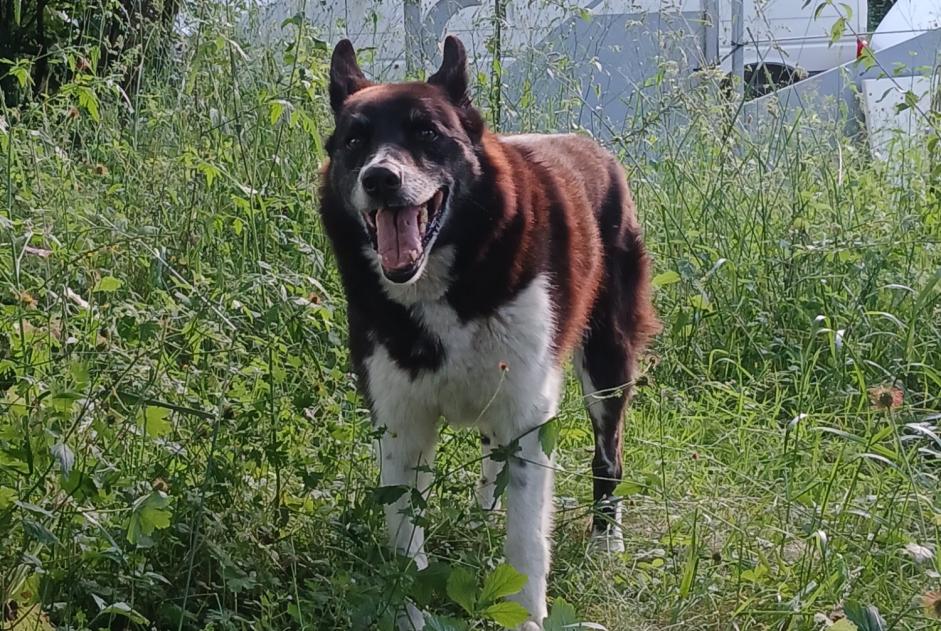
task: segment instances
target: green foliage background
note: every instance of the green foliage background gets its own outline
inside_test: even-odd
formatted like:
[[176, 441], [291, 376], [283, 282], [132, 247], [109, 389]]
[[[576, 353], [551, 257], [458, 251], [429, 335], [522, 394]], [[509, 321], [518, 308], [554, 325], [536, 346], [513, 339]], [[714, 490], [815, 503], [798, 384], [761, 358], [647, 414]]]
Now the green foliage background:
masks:
[[[428, 516], [431, 568], [422, 574], [387, 552], [371, 448], [374, 433], [348, 370], [342, 290], [316, 214], [318, 174], [332, 122], [326, 100], [327, 45], [301, 20], [294, 40], [276, 51], [256, 49], [236, 36], [237, 11], [227, 4], [195, 3], [192, 30], [172, 57], [138, 59], [139, 90], [123, 90], [128, 64], [96, 65], [87, 45], [58, 48], [56, 64], [71, 71], [55, 94], [33, 96], [33, 66], [10, 75], [26, 101], [0, 113], [0, 596], [6, 627], [201, 629], [390, 628], [394, 612], [409, 597], [433, 615], [434, 628], [492, 628], [515, 620], [505, 597], [520, 580], [500, 565], [501, 515], [487, 523], [472, 500], [479, 456], [474, 435], [443, 428]], [[558, 506], [550, 629], [584, 619], [615, 629], [815, 629], [847, 611], [861, 628], [878, 628], [869, 606], [892, 628], [935, 629], [919, 599], [939, 587], [941, 531], [938, 418], [941, 407], [941, 177], [937, 132], [894, 148], [890, 163], [871, 161], [866, 145], [808, 119], [800, 126], [778, 125], [757, 140], [730, 123], [730, 107], [707, 85], [693, 91], [664, 73], [657, 86], [688, 124], [668, 131], [642, 120], [610, 144], [628, 169], [656, 264], [657, 303], [666, 329], [648, 358], [625, 438], [626, 553], [601, 561], [587, 555], [591, 437], [578, 390], [571, 383], [558, 420]], [[580, 104], [501, 103], [544, 132]]]

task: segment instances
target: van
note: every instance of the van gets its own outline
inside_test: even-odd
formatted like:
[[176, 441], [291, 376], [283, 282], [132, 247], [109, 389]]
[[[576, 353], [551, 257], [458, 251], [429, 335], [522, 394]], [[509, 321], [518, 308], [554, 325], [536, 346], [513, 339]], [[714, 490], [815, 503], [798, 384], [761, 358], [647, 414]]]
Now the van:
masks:
[[[847, 0], [837, 3], [824, 0], [743, 0], [743, 33], [744, 79], [750, 93], [756, 96], [854, 60], [860, 55], [866, 43], [865, 36], [868, 18], [868, 3], [864, 0]], [[732, 53], [734, 49], [732, 13], [734, 0], [722, 0], [713, 3], [707, 0], [702, 4], [713, 6], [718, 13], [719, 66], [728, 73], [732, 71]]]
[[[500, 3], [502, 29], [497, 30], [494, 0], [339, 0], [332, 2], [306, 2], [302, 0], [263, 1], [253, 26], [254, 38], [268, 41], [286, 38], [284, 20], [303, 10], [320, 37], [332, 41], [348, 36], [358, 48], [372, 53], [364, 58], [367, 69], [380, 78], [398, 79], [438, 58], [437, 46], [447, 32], [461, 36], [478, 68], [487, 69], [495, 37], [499, 33], [501, 58], [505, 67], [522, 51], [567, 46], [558, 40], [576, 36], [578, 29], [566, 24], [605, 19], [618, 27], [605, 33], [596, 45], [636, 50], [631, 41], [648, 37], [651, 23], [657, 30], [682, 21], [685, 39], [700, 51], [690, 61], [692, 67], [717, 66], [731, 74], [734, 45], [732, 16], [734, 2], [742, 2], [744, 77], [756, 94], [829, 69], [856, 58], [867, 23], [867, 2], [863, 0], [624, 0], [506, 0]], [[641, 64], [645, 60], [623, 60]], [[651, 55], [659, 53], [646, 47]]]

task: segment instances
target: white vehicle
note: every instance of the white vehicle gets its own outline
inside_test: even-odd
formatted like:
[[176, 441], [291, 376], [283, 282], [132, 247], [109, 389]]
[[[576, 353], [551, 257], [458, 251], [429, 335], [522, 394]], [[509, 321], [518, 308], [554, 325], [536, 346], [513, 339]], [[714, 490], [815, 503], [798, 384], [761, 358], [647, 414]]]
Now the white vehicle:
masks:
[[[746, 68], [763, 64], [767, 67], [775, 67], [794, 73], [811, 75], [850, 62], [858, 56], [867, 29], [868, 9], [866, 0], [854, 0], [829, 3], [825, 0], [744, 0], [744, 61]], [[720, 0], [718, 4], [720, 31], [720, 54], [722, 69], [731, 70], [732, 34], [732, 0]]]
[[930, 30], [941, 28], [941, 0], [897, 0], [891, 8], [873, 33], [871, 43], [873, 50], [881, 50], [915, 37]]
[[[328, 42], [349, 36], [358, 48], [371, 49], [373, 56], [365, 62], [368, 69], [381, 76], [398, 79], [407, 71], [409, 54], [414, 55], [417, 41], [428, 59], [437, 58], [436, 46], [447, 32], [460, 36], [478, 67], [486, 68], [495, 25], [493, 0], [335, 0], [331, 2], [312, 2], [301, 0], [259, 0], [263, 8], [254, 27], [257, 38], [268, 40], [282, 38], [282, 22], [302, 9]], [[565, 25], [582, 20], [605, 20], [620, 25], [603, 34], [599, 45], [635, 50], [639, 39], [660, 26], [648, 27], [656, 13], [668, 18], [657, 23], [683, 21], [686, 37], [703, 44], [701, 59], [691, 59], [695, 66], [718, 65], [727, 72], [732, 71], [733, 34], [732, 15], [734, 0], [506, 0], [501, 38], [504, 65], [512, 62], [516, 52], [562, 42], [578, 30]], [[856, 58], [860, 46], [857, 37], [865, 32], [868, 12], [866, 0], [742, 0], [744, 69], [746, 81], [761, 74], [761, 83], [783, 84], [836, 66]], [[659, 52], [648, 47], [637, 52], [655, 57]]]

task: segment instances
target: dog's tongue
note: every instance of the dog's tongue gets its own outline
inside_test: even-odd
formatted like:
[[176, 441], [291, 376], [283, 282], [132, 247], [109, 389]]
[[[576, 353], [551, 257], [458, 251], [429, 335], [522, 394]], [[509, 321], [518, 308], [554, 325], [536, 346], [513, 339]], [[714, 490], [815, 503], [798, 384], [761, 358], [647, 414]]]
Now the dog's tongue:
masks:
[[394, 209], [380, 208], [376, 217], [376, 225], [378, 248], [381, 264], [386, 270], [399, 270], [409, 268], [420, 257], [422, 248], [419, 226], [419, 215], [421, 208], [417, 206], [409, 206]]

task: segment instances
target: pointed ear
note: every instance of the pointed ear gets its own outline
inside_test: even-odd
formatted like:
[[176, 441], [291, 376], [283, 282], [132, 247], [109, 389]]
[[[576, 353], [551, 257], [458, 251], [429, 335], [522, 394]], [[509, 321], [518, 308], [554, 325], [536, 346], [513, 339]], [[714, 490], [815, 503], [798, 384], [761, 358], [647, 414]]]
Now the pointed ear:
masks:
[[343, 39], [336, 46], [332, 54], [329, 91], [330, 103], [334, 113], [338, 113], [346, 99], [352, 94], [370, 85], [368, 81], [357, 64], [355, 51], [351, 42], [347, 39]]
[[462, 107], [471, 105], [468, 93], [467, 62], [465, 48], [459, 39], [454, 36], [450, 35], [445, 39], [442, 63], [438, 71], [428, 78], [428, 83], [441, 86], [454, 104]]

